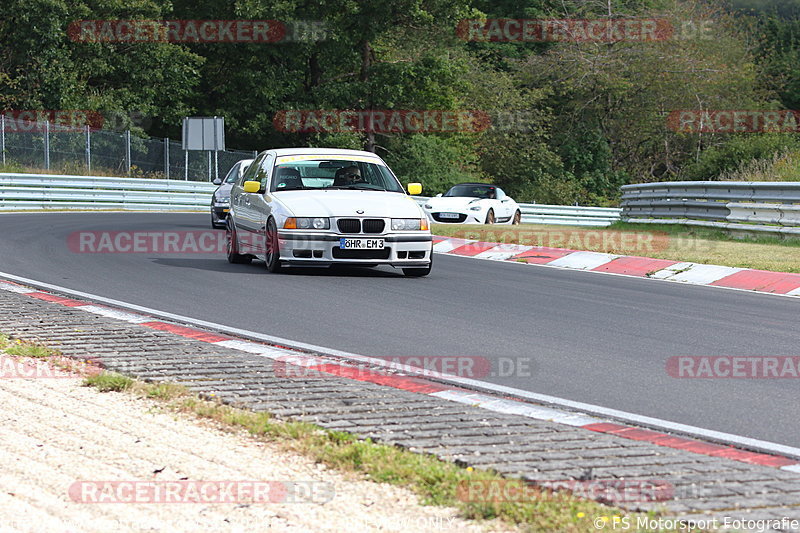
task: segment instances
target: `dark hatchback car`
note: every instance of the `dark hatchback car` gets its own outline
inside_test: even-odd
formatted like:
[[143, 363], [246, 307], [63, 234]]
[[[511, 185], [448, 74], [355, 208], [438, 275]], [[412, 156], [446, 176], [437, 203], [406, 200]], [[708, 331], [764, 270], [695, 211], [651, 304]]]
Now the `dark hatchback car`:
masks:
[[253, 161], [253, 159], [247, 159], [236, 162], [231, 168], [226, 176], [222, 179], [217, 179], [212, 182], [219, 186], [214, 192], [212, 196], [211, 207], [211, 222], [212, 228], [219, 229], [224, 229], [226, 224], [226, 220], [230, 207], [230, 194], [232, 185], [247, 169]]

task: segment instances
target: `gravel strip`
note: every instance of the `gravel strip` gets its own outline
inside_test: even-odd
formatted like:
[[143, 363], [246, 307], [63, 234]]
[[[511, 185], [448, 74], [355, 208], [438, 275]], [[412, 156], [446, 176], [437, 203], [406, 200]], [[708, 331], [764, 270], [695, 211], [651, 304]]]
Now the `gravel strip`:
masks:
[[[304, 457], [281, 450], [276, 445], [219, 430], [209, 423], [162, 411], [158, 403], [118, 393], [102, 393], [80, 386], [80, 379], [0, 379], [0, 485], [0, 531], [38, 532], [43, 531], [305, 531], [480, 531], [505, 529], [494, 523], [480, 524], [456, 518], [455, 509], [420, 505], [416, 496], [407, 490], [358, 479], [323, 467]], [[72, 501], [69, 489], [77, 481], [174, 481], [178, 480], [243, 482], [250, 481], [294, 482], [314, 490], [313, 500], [288, 503], [85, 503]]]

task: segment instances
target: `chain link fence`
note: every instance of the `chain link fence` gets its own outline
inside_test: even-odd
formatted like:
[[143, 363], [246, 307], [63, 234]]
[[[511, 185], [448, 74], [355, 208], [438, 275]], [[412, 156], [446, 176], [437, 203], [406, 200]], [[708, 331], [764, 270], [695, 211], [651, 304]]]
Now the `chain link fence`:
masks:
[[184, 151], [181, 143], [167, 139], [142, 138], [127, 131], [100, 130], [85, 126], [63, 126], [46, 122], [31, 122], [0, 115], [0, 163], [5, 166], [17, 166], [69, 174], [106, 174], [120, 176], [147, 177], [196, 181], [211, 181], [216, 177], [223, 178], [233, 164], [240, 160], [254, 158], [257, 153], [252, 151], [229, 150], [216, 152], [196, 151]]

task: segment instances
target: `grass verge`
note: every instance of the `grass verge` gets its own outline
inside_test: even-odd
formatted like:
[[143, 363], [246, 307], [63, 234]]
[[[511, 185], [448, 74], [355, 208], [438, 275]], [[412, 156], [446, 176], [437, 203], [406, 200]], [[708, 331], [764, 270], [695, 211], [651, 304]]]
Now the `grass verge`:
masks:
[[606, 228], [523, 224], [516, 226], [433, 225], [432, 232], [436, 235], [503, 243], [571, 249], [681, 261], [774, 271], [800, 273], [800, 239], [782, 239], [778, 237], [761, 236], [736, 238], [721, 230], [673, 225], [638, 224], [619, 222]]
[[[277, 444], [284, 450], [302, 454], [331, 468], [350, 473], [371, 481], [404, 487], [416, 493], [423, 504], [455, 507], [464, 518], [479, 520], [498, 519], [526, 531], [540, 533], [557, 531], [567, 533], [597, 531], [596, 520], [603, 520], [607, 528], [620, 527], [627, 516], [632, 525], [626, 531], [654, 531], [665, 532], [688, 531], [684, 529], [664, 529], [656, 530], [636, 527], [638, 517], [654, 519], [658, 514], [628, 514], [621, 509], [578, 498], [566, 492], [554, 492], [530, 487], [519, 481], [505, 479], [492, 472], [464, 468], [428, 455], [414, 453], [398, 447], [376, 443], [368, 439], [364, 440], [345, 432], [327, 430], [309, 423], [275, 420], [269, 413], [244, 410], [194, 395], [184, 387], [169, 383], [146, 383], [112, 372], [90, 372], [82, 384], [104, 392], [123, 392], [156, 401], [166, 410], [213, 422], [216, 427], [231, 432], [247, 432], [251, 437]], [[522, 501], [509, 501], [497, 496], [476, 502], [463, 497], [469, 486], [502, 488], [505, 494], [526, 494]], [[15, 346], [5, 336], [0, 335], [0, 349]], [[37, 353], [48, 348], [37, 344]]]

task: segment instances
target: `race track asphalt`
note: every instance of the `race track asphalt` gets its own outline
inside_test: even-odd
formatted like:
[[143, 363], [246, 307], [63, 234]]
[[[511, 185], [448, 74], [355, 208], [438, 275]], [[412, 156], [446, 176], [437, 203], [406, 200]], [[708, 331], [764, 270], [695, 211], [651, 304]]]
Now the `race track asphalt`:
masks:
[[800, 300], [796, 299], [676, 283], [438, 255], [429, 278], [407, 278], [392, 268], [292, 269], [286, 274], [270, 274], [259, 261], [249, 265], [229, 265], [223, 254], [77, 253], [68, 247], [68, 235], [83, 231], [182, 231], [211, 229], [207, 214], [70, 213], [0, 214], [0, 271], [182, 315], [368, 356], [471, 356], [531, 362], [530, 372], [485, 377], [487, 381], [540, 393], [793, 446], [800, 446], [800, 419], [797, 415], [798, 379], [677, 379], [666, 374], [666, 358], [679, 355], [800, 356]]

